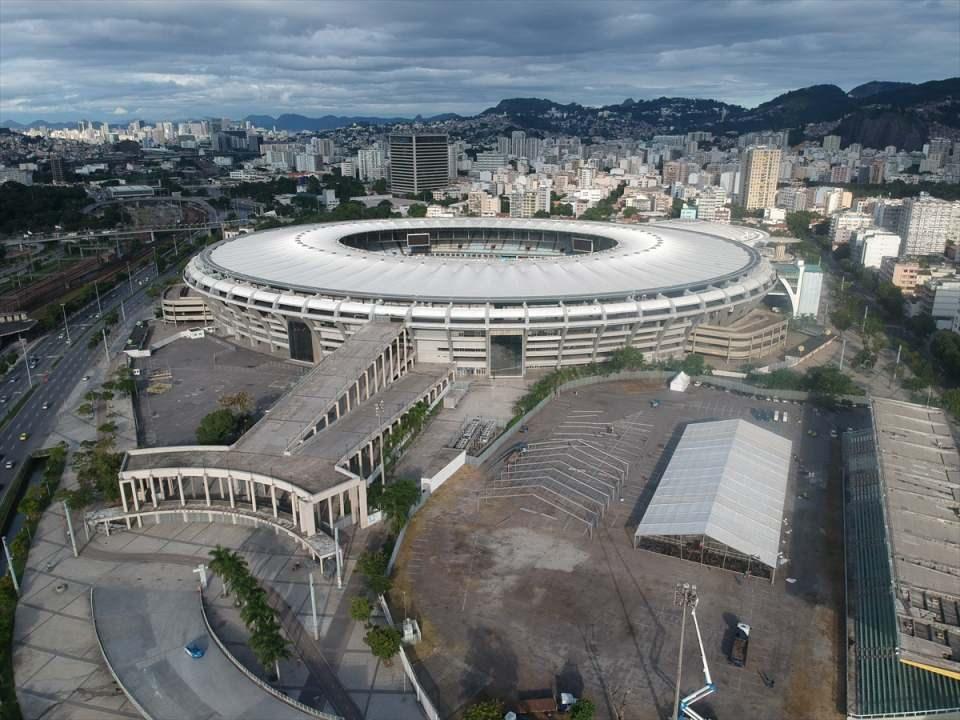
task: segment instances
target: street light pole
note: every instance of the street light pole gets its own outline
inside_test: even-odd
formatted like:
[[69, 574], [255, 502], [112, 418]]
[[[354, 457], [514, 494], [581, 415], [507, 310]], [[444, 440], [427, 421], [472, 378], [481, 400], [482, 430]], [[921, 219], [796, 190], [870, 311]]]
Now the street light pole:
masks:
[[132, 273], [129, 261], [128, 261], [126, 265], [127, 265], [128, 277], [129, 285], [131, 294], [133, 294]]
[[32, 377], [30, 369], [30, 365], [28, 360], [26, 348], [26, 341], [22, 336], [18, 336], [21, 346], [23, 353], [23, 357], [25, 365], [28, 378], [28, 387], [32, 388]]
[[102, 317], [102, 309], [100, 297], [98, 287], [98, 282], [94, 282], [95, 288], [96, 298], [98, 310], [98, 317]]
[[61, 307], [63, 314], [65, 326], [66, 340], [69, 345], [71, 341], [70, 334], [65, 304], [61, 303]]
[[105, 327], [102, 327], [101, 330], [104, 343], [105, 356], [108, 367], [110, 362], [109, 348]]
[[843, 339], [841, 353], [839, 365], [839, 368], [842, 372], [843, 366], [844, 358], [846, 342], [846, 338], [844, 336]]
[[675, 592], [675, 605], [680, 605], [682, 617], [675, 688], [674, 707], [672, 716], [672, 720], [678, 719], [680, 708], [680, 692], [682, 672], [683, 646], [685, 627], [686, 614], [687, 608], [696, 597], [696, 586], [693, 586], [688, 583], [677, 584]]
[[385, 474], [384, 451], [383, 446], [384, 442], [383, 423], [383, 416], [384, 406], [382, 401], [377, 401], [375, 405], [378, 421], [378, 431], [380, 436], [379, 449], [381, 472], [381, 481], [384, 486], [385, 484]]

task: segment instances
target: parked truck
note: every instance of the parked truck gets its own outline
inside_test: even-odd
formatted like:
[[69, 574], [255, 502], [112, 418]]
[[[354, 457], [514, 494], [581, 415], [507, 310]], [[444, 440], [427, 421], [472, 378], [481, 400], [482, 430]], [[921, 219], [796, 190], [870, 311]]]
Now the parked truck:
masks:
[[744, 667], [747, 660], [750, 632], [751, 630], [750, 625], [741, 622], [737, 624], [733, 641], [728, 658], [732, 665], [739, 667]]

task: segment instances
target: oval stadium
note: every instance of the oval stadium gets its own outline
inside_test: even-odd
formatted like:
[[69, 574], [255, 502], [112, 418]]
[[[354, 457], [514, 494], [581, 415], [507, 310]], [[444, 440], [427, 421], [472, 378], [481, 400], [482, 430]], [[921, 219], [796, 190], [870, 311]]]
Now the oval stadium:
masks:
[[213, 245], [192, 259], [185, 271], [186, 284], [203, 298], [219, 331], [254, 349], [313, 364], [340, 346], [360, 325], [376, 319], [405, 324], [411, 334], [420, 361], [454, 363], [460, 373], [520, 376], [530, 369], [599, 362], [624, 345], [639, 349], [649, 361], [689, 352], [692, 330], [697, 327], [723, 328], [739, 321], [760, 302], [778, 279], [769, 263], [751, 246], [766, 234], [749, 228], [689, 221], [628, 225], [576, 221], [464, 218], [361, 221], [274, 229], [239, 236]]

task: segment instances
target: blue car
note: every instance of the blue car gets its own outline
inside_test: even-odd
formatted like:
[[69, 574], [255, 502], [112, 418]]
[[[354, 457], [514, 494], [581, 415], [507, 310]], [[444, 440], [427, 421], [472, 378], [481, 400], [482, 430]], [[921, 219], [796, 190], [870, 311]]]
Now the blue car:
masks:
[[194, 643], [190, 643], [184, 647], [184, 650], [191, 658], [198, 659], [203, 657], [205, 653], [204, 649], [200, 647]]

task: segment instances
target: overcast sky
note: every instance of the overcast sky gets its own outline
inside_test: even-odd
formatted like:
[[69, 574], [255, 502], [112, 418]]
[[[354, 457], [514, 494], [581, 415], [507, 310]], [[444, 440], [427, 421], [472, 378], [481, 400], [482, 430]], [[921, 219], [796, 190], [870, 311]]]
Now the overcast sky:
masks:
[[473, 114], [507, 97], [530, 96], [594, 105], [665, 95], [715, 98], [752, 107], [787, 90], [824, 82], [848, 89], [873, 79], [920, 82], [960, 75], [960, 0], [829, 0], [624, 2], [521, 0], [505, 2], [378, 2], [358, 0], [320, 2], [159, 0], [86, 2], [79, 0], [0, 0], [0, 118], [22, 121], [87, 118], [105, 120], [178, 118], [283, 113], [400, 116], [446, 112]]

